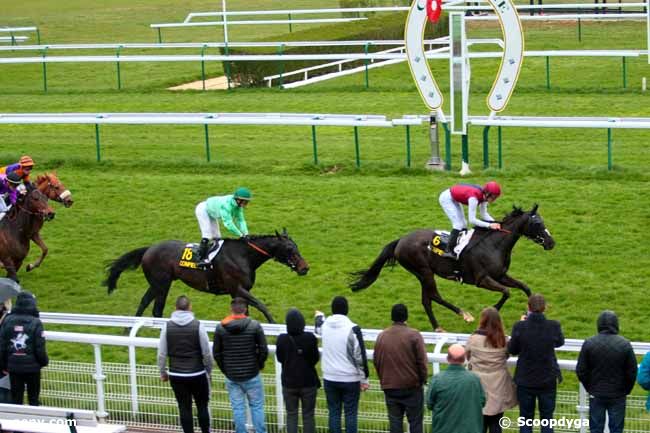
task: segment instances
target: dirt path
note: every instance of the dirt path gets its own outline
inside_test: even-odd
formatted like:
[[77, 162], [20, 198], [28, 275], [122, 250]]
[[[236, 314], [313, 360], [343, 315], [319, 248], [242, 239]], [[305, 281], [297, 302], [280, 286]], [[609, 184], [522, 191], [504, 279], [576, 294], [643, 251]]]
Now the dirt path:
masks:
[[[220, 76], [222, 77], [211, 78], [205, 80], [205, 90], [223, 90], [228, 88], [227, 76]], [[191, 82], [168, 88], [168, 90], [172, 90], [176, 91], [183, 90], [203, 90], [203, 83], [202, 79], [197, 81]], [[231, 86], [235, 85], [231, 82]]]

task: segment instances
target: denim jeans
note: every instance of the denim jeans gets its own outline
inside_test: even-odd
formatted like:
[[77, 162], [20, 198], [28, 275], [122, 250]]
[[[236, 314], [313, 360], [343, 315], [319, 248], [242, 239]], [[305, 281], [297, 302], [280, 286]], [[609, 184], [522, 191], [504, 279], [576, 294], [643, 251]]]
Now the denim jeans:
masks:
[[626, 397], [611, 399], [607, 399], [594, 397], [590, 397], [589, 402], [589, 424], [591, 433], [603, 433], [605, 424], [605, 413], [607, 413], [609, 420], [608, 424], [610, 433], [623, 433], [626, 405]]
[[283, 396], [285, 403], [287, 415], [287, 433], [298, 433], [298, 410], [300, 405], [302, 408], [303, 433], [315, 433], [315, 407], [318, 387], [294, 388], [287, 388], [283, 387]]
[[[556, 388], [546, 389], [541, 389], [529, 388], [521, 386], [517, 386], [517, 395], [519, 402], [520, 412], [520, 416], [528, 420], [534, 420], [535, 412], [535, 405], [537, 400], [539, 407], [539, 419], [542, 420], [546, 419], [551, 421], [555, 409], [556, 399]], [[524, 425], [519, 428], [520, 433], [532, 433], [532, 423], [530, 426]], [[553, 429], [549, 425], [541, 427], [541, 433], [553, 433]]]
[[390, 389], [384, 390], [385, 400], [387, 407], [389, 422], [390, 433], [404, 433], [403, 422], [404, 414], [406, 414], [409, 425], [409, 433], [423, 433], [423, 405], [424, 397], [422, 387], [407, 389]]
[[264, 410], [264, 390], [261, 376], [258, 372], [258, 375], [246, 381], [236, 382], [225, 378], [226, 387], [228, 391], [231, 405], [233, 412], [233, 417], [236, 433], [247, 433], [246, 424], [246, 398], [248, 400], [254, 429], [256, 433], [266, 433]]
[[360, 395], [360, 382], [339, 382], [324, 380], [324, 388], [326, 396], [329, 415], [328, 419], [329, 433], [341, 433], [341, 406], [343, 406], [345, 414], [345, 427], [346, 433], [357, 433], [357, 423], [358, 407]]

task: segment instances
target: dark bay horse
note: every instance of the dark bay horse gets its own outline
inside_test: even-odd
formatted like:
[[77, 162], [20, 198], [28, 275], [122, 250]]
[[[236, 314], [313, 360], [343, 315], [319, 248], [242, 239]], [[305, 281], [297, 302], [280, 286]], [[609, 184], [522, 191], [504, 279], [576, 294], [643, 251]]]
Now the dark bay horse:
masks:
[[164, 306], [172, 281], [179, 279], [189, 286], [198, 290], [219, 295], [228, 294], [232, 297], [244, 297], [250, 305], [261, 311], [270, 323], [275, 323], [272, 316], [265, 305], [253, 296], [250, 292], [255, 282], [257, 268], [272, 258], [288, 267], [299, 275], [306, 275], [309, 269], [307, 262], [301, 256], [297, 246], [285, 231], [281, 234], [249, 237], [249, 240], [237, 239], [225, 239], [220, 251], [212, 261], [212, 268], [205, 270], [182, 267], [178, 265], [187, 244], [176, 240], [165, 241], [149, 247], [140, 248], [127, 253], [110, 263], [107, 268], [108, 277], [102, 284], [107, 286], [109, 295], [116, 287], [117, 280], [124, 270], [137, 268], [140, 264], [150, 286], [142, 298], [135, 315], [139, 317], [154, 299], [153, 317], [162, 317]]
[[55, 213], [48, 203], [48, 198], [36, 189], [33, 189], [20, 198], [0, 222], [0, 260], [7, 272], [7, 277], [17, 281], [17, 273], [29, 251], [30, 240], [35, 242], [41, 249], [42, 253], [37, 261], [27, 266], [28, 272], [40, 265], [47, 254], [47, 248], [40, 236], [40, 231], [45, 221], [54, 218]]
[[513, 278], [507, 274], [510, 265], [512, 249], [521, 236], [527, 237], [547, 250], [552, 249], [556, 243], [545, 226], [542, 218], [537, 212], [538, 207], [536, 204], [531, 211], [525, 212], [517, 207], [502, 221], [502, 231], [497, 231], [477, 228], [471, 241], [461, 254], [458, 261], [442, 257], [429, 251], [434, 234], [432, 230], [417, 230], [386, 245], [381, 253], [369, 269], [353, 273], [357, 279], [349, 285], [355, 291], [367, 288], [376, 280], [384, 266], [393, 266], [396, 261], [419, 280], [421, 285], [422, 303], [434, 330], [441, 330], [432, 310], [432, 301], [444, 306], [462, 317], [465, 321], [470, 322], [474, 320], [471, 315], [443, 299], [439, 293], [434, 278], [435, 274], [447, 279], [457, 280], [493, 291], [503, 294], [495, 306], [499, 310], [510, 296], [510, 288], [520, 288], [530, 297], [531, 291], [524, 283]]
[[35, 184], [36, 188], [50, 199], [62, 203], [67, 208], [73, 205], [73, 201], [71, 193], [57, 177], [56, 173], [52, 172], [37, 176]]

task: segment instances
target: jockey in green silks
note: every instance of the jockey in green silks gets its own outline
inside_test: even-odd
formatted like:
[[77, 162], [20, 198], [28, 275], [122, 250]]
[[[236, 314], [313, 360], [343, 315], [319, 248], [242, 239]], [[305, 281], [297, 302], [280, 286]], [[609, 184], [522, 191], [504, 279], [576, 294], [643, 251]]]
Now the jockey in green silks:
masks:
[[248, 230], [244, 215], [244, 209], [252, 199], [251, 191], [247, 188], [243, 187], [238, 187], [234, 194], [222, 196], [213, 196], [198, 204], [195, 209], [195, 213], [200, 227], [202, 237], [199, 249], [199, 262], [206, 261], [209, 244], [212, 239], [217, 239], [221, 238], [221, 234], [218, 221], [221, 220], [225, 228], [238, 237], [244, 237], [248, 235]]

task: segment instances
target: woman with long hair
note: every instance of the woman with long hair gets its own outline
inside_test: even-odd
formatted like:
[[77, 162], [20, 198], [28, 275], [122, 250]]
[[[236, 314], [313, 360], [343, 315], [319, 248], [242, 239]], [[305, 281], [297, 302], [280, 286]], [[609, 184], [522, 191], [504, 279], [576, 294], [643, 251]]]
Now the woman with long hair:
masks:
[[514, 382], [507, 368], [508, 355], [506, 338], [502, 321], [498, 311], [492, 307], [488, 307], [481, 312], [479, 327], [470, 337], [466, 345], [466, 351], [469, 362], [469, 369], [479, 376], [487, 398], [483, 411], [484, 421], [484, 432], [501, 433], [502, 429], [499, 422], [505, 411], [517, 405], [516, 392]]

